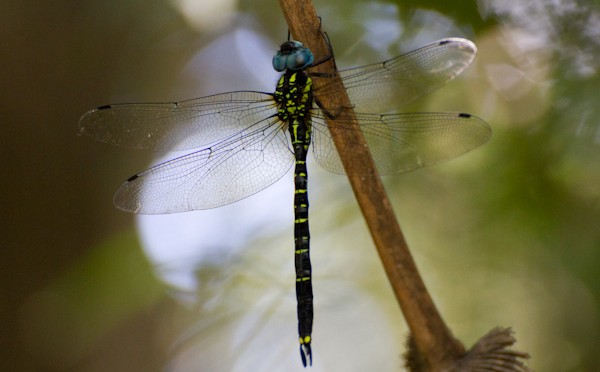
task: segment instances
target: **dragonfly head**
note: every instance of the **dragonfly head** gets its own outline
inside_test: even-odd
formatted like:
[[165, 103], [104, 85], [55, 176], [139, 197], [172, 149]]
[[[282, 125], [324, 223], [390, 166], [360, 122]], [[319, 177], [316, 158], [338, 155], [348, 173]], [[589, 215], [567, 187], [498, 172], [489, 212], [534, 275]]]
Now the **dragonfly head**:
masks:
[[273, 58], [273, 67], [276, 71], [281, 72], [287, 69], [290, 70], [302, 70], [308, 68], [314, 60], [314, 57], [311, 51], [300, 42], [291, 40], [293, 41], [287, 41], [282, 44], [280, 48], [275, 54]]

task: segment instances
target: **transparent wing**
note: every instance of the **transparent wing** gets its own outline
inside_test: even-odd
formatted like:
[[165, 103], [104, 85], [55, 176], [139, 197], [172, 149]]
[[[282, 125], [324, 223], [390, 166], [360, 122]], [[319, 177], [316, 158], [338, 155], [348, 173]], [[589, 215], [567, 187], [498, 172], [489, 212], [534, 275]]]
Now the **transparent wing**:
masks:
[[[357, 113], [356, 115], [380, 174], [398, 174], [453, 158], [472, 150], [488, 141], [491, 136], [491, 129], [485, 121], [467, 114], [447, 113], [408, 113], [384, 115]], [[318, 163], [326, 170], [341, 174], [345, 173], [328, 129], [324, 121], [324, 113], [316, 109], [313, 115], [313, 152]], [[354, 130], [343, 117], [337, 117], [334, 125], [343, 129]]]
[[284, 127], [278, 119], [270, 117], [207, 148], [164, 162], [132, 177], [120, 186], [114, 197], [114, 204], [120, 209], [130, 212], [144, 214], [162, 214], [214, 208], [240, 200], [266, 188], [283, 176], [293, 163], [293, 156]]
[[209, 96], [185, 101], [168, 103], [119, 104], [103, 106], [89, 111], [83, 115], [79, 122], [79, 134], [86, 135], [103, 142], [128, 148], [165, 150], [172, 151], [196, 148], [210, 144], [235, 133], [250, 125], [276, 113], [276, 107], [271, 94], [248, 91], [240, 91]]
[[[341, 78], [356, 112], [377, 113], [391, 112], [408, 105], [421, 97], [438, 89], [464, 71], [474, 59], [477, 51], [475, 44], [468, 40], [459, 38], [449, 38], [440, 40], [418, 49], [384, 62], [340, 71]], [[318, 89], [318, 94], [326, 94], [336, 88], [332, 85]]]

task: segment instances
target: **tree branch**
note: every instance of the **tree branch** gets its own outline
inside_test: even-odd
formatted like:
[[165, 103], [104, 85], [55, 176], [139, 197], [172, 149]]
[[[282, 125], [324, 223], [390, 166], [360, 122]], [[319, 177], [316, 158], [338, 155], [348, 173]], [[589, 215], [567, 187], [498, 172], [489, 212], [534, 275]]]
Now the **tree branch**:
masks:
[[[370, 231], [387, 275], [413, 336], [414, 342], [421, 355], [425, 355], [429, 366], [445, 367], [451, 361], [464, 354], [465, 350], [461, 343], [454, 338], [442, 319], [426, 289], [410, 253], [364, 138], [360, 130], [342, 130], [334, 124], [328, 122], [332, 136], [355, 195]], [[279, 0], [282, 10], [294, 39], [301, 41], [312, 50], [317, 59], [329, 53], [327, 44], [320, 31], [320, 21], [313, 6], [309, 0]], [[358, 127], [350, 101], [342, 85], [338, 84], [340, 91], [322, 96], [318, 95], [319, 84], [332, 83], [330, 79], [340, 79], [336, 72], [336, 76], [315, 81], [315, 96], [324, 107], [333, 108], [337, 117], [343, 117], [345, 122], [354, 117], [353, 124]], [[317, 66], [318, 71], [331, 73], [335, 65], [331, 62]]]
[[[339, 78], [333, 59], [315, 67], [312, 71], [323, 72], [329, 74], [335, 72], [334, 76], [320, 79], [314, 79], [315, 97], [323, 107], [330, 108], [337, 118], [343, 118], [344, 128], [335, 124], [335, 119], [328, 121], [329, 129], [354, 193], [368, 226], [388, 278], [411, 332], [409, 358], [419, 362], [409, 367], [415, 371], [463, 371], [462, 367], [467, 365], [464, 357], [474, 354], [472, 350], [467, 354], [461, 342], [455, 339], [441, 317], [430, 296], [417, 269], [401, 230], [353, 111], [352, 105], [342, 84], [336, 84], [334, 80]], [[310, 0], [279, 0], [281, 8], [293, 38], [302, 42], [313, 52], [317, 60], [329, 54], [327, 42], [320, 31], [321, 23]], [[325, 84], [330, 84], [339, 88], [335, 93], [328, 89], [327, 95], [319, 95], [318, 90]], [[512, 352], [516, 357], [529, 357], [524, 353]], [[357, 130], [348, 130], [348, 123], [353, 123]], [[504, 343], [502, 347], [509, 346], [513, 343]], [[513, 369], [519, 371], [526, 369]]]

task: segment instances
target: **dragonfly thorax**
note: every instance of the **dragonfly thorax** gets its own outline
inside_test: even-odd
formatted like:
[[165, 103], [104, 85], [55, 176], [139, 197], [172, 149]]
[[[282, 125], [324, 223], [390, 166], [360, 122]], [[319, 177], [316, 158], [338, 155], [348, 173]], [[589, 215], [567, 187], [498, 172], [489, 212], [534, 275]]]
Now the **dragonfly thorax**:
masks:
[[309, 119], [308, 110], [310, 110], [313, 102], [312, 85], [312, 80], [307, 74], [302, 71], [293, 71], [289, 70], [283, 74], [278, 82], [274, 95], [274, 98], [278, 106], [278, 116], [280, 120], [286, 122], [300, 118]]

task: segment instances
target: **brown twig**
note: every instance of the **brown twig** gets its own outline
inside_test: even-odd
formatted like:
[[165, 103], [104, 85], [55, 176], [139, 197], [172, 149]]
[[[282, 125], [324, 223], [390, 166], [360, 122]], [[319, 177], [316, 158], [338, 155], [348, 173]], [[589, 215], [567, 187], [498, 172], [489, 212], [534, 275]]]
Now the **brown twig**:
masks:
[[[454, 338], [442, 319], [426, 289], [412, 258], [364, 138], [360, 130], [341, 130], [330, 124], [330, 129], [345, 170], [374, 241], [386, 272], [413, 336], [415, 344], [420, 353], [425, 356], [428, 366], [443, 368], [463, 354], [465, 350], [461, 343]], [[329, 53], [327, 44], [320, 31], [320, 21], [310, 0], [280, 0], [280, 4], [292, 35], [295, 39], [303, 42], [318, 58]], [[330, 79], [339, 79], [336, 73], [335, 77], [315, 81], [315, 96], [323, 106], [343, 110], [336, 117], [344, 117], [345, 123], [354, 116], [351, 103], [341, 84], [338, 92], [322, 96], [318, 95], [319, 83], [332, 83]], [[319, 71], [331, 73], [334, 67], [334, 63], [326, 63], [316, 67]]]
[[[335, 119], [328, 120], [328, 125], [352, 188], [366, 221], [387, 275], [411, 332], [411, 349], [409, 357], [418, 362], [415, 366], [415, 370], [428, 371], [459, 371], [467, 355], [461, 342], [455, 339], [438, 312], [420, 276], [402, 233], [364, 138], [360, 130], [344, 130], [335, 125]], [[317, 60], [328, 55], [329, 50], [320, 28], [321, 23], [310, 0], [278, 0], [293, 38], [302, 42], [313, 51]], [[337, 84], [331, 79], [339, 79], [334, 62], [329, 61], [315, 67], [313, 71], [330, 74], [335, 71], [334, 77], [314, 80], [315, 97], [324, 108], [332, 108], [336, 118], [344, 118], [344, 128], [348, 128], [347, 123], [352, 122], [358, 127], [351, 103], [342, 84]], [[327, 95], [319, 95], [317, 90], [325, 84], [340, 87], [335, 93], [328, 89]], [[512, 352], [519, 357], [526, 357], [524, 353]]]

